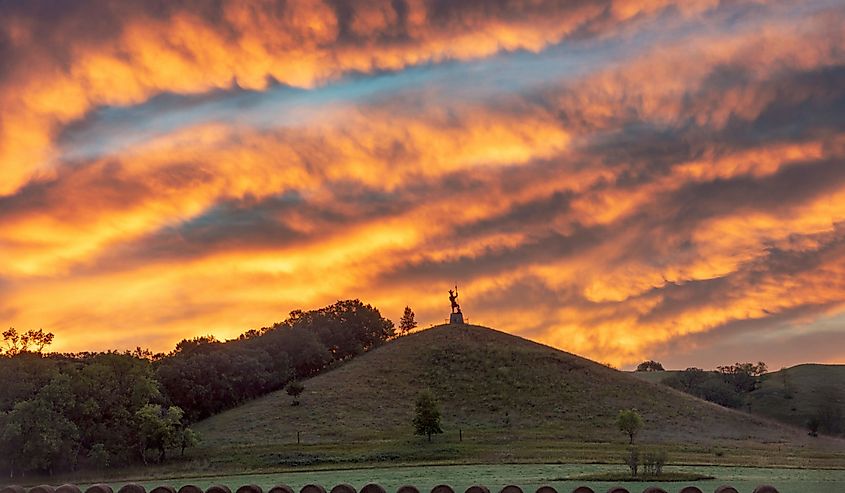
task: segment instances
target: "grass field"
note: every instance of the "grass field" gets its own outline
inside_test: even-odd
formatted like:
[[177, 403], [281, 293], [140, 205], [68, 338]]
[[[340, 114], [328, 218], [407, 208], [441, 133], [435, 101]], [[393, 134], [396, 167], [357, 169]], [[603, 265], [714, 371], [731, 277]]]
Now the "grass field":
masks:
[[[185, 484], [195, 484], [203, 488], [216, 484], [224, 484], [233, 489], [244, 484], [257, 484], [266, 489], [276, 484], [288, 484], [296, 490], [309, 483], [318, 483], [328, 487], [341, 483], [348, 483], [359, 489], [368, 482], [377, 482], [393, 493], [400, 485], [413, 484], [425, 492], [437, 484], [450, 484], [460, 493], [473, 484], [485, 484], [494, 493], [507, 484], [515, 484], [532, 493], [541, 484], [553, 485], [560, 493], [570, 493], [577, 485], [585, 484], [600, 492], [606, 491], [612, 485], [622, 483], [559, 480], [583, 474], [596, 474], [621, 470], [622, 466], [592, 465], [533, 464], [515, 465], [495, 465], [467, 465], [375, 468], [221, 476], [189, 477], [172, 480], [141, 482], [148, 490], [161, 484], [169, 484], [178, 488]], [[659, 485], [670, 493], [675, 493], [688, 484], [693, 484], [709, 493], [722, 484], [732, 484], [742, 493], [751, 493], [756, 486], [766, 483], [775, 485], [781, 493], [834, 493], [845, 491], [845, 470], [831, 470], [763, 469], [732, 467], [699, 466], [695, 467], [668, 467], [667, 471], [696, 473], [714, 476], [715, 480], [669, 483], [630, 483], [626, 486], [634, 493], [639, 493], [649, 485]], [[115, 490], [124, 483], [112, 483]]]

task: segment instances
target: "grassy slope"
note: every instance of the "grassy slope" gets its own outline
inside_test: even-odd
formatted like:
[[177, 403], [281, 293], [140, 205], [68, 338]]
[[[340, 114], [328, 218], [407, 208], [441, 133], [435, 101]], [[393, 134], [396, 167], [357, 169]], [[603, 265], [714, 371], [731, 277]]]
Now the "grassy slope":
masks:
[[[804, 364], [765, 374], [760, 387], [749, 395], [743, 409], [755, 414], [780, 421], [800, 428], [804, 427], [809, 419], [815, 414], [822, 399], [832, 398], [840, 407], [845, 408], [845, 365]], [[644, 381], [659, 384], [676, 371], [664, 371], [662, 372], [631, 372], [630, 374]]]
[[[625, 441], [614, 425], [615, 415], [623, 408], [637, 408], [647, 421], [640, 439], [644, 442], [673, 444], [693, 461], [713, 461], [713, 449], [789, 446], [785, 456], [820, 447], [827, 453], [841, 454], [845, 441], [810, 441], [802, 432], [756, 417], [716, 406], [657, 384], [651, 384], [583, 358], [501, 332], [475, 326], [441, 326], [404, 337], [305, 382], [302, 406], [290, 407], [290, 397], [279, 391], [196, 424], [205, 444], [197, 453], [211, 457], [225, 454], [232, 464], [248, 459], [254, 467], [281, 465], [317, 465], [334, 459], [314, 459], [318, 456], [347, 457], [353, 453], [361, 463], [388, 460], [415, 462], [442, 460], [462, 461], [561, 460], [617, 460]], [[421, 448], [412, 434], [411, 422], [416, 393], [429, 387], [440, 401], [446, 433], [433, 448]], [[303, 446], [296, 446], [296, 431], [302, 431]], [[465, 441], [457, 444], [457, 429], [463, 430]]]

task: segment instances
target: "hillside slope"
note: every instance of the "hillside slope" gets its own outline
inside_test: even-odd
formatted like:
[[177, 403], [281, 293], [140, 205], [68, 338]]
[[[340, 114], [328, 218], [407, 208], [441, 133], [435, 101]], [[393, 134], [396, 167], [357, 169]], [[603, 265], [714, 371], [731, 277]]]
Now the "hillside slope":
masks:
[[[811, 418], [827, 415], [820, 432], [839, 434], [845, 432], [845, 377], [845, 365], [803, 364], [764, 374], [759, 387], [745, 396], [741, 409], [760, 416], [772, 419], [800, 428], [805, 428]], [[643, 381], [659, 384], [680, 371], [669, 370], [656, 372], [629, 372], [630, 375]]]
[[301, 431], [309, 443], [386, 439], [397, 436], [410, 436], [415, 397], [422, 389], [431, 389], [442, 405], [444, 429], [491, 435], [515, 434], [584, 441], [620, 441], [622, 437], [613, 422], [620, 408], [637, 408], [647, 421], [641, 439], [648, 442], [724, 443], [728, 440], [761, 443], [806, 441], [802, 432], [711, 404], [658, 384], [651, 384], [583, 358], [495, 330], [474, 326], [446, 326], [425, 330], [387, 344], [306, 382], [301, 406], [292, 407], [285, 392], [276, 392], [197, 424], [206, 444], [253, 446], [295, 442], [296, 432]]

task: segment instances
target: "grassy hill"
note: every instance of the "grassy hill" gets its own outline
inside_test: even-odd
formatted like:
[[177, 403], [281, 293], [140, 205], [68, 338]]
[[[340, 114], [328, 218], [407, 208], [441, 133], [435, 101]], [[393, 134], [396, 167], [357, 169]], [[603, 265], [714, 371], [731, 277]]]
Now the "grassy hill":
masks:
[[[639, 439], [645, 443], [661, 443], [674, 448], [690, 461], [721, 462], [734, 454], [754, 454], [753, 464], [767, 458], [749, 449], [772, 446], [782, 450], [778, 457], [784, 459], [819, 449], [827, 458], [845, 451], [845, 442], [826, 439], [812, 441], [800, 430], [705, 402], [662, 385], [650, 383], [575, 355], [485, 327], [445, 325], [426, 330], [398, 339], [305, 382], [301, 406], [290, 406], [291, 398], [283, 392], [276, 392], [196, 424], [204, 440], [198, 455], [232, 462], [245, 461], [256, 467], [313, 464], [326, 462], [431, 461], [595, 460], [616, 462], [626, 439], [615, 427], [615, 418], [620, 409], [635, 408], [643, 415], [646, 425]], [[417, 393], [429, 388], [440, 402], [446, 434], [436, 438], [433, 446], [421, 445], [421, 439], [413, 437], [411, 422]], [[302, 445], [296, 445], [297, 432], [301, 432]]]

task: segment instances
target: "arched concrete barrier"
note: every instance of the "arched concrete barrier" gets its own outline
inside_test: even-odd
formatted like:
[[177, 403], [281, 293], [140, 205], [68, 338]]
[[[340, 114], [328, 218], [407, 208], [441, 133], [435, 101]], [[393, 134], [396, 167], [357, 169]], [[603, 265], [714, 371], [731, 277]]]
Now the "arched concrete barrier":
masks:
[[612, 487], [606, 491], [608, 492], [606, 493], [630, 493], [628, 490], [622, 487]]
[[114, 493], [112, 487], [106, 484], [98, 483], [100, 484], [95, 484], [86, 489], [84, 493]]
[[753, 493], [779, 493], [777, 489], [770, 485], [761, 485], [756, 488], [755, 489]]
[[724, 485], [717, 487], [717, 488], [714, 493], [740, 493], [735, 488], [729, 485]]
[[259, 486], [254, 484], [250, 484], [248, 485], [244, 485], [240, 487], [235, 491], [238, 493], [263, 493], [263, 489]]
[[572, 493], [595, 493], [594, 490], [586, 486], [579, 486], [574, 489]]
[[415, 487], [411, 485], [405, 485], [398, 488], [396, 493], [420, 493], [418, 489]]
[[118, 493], [147, 493], [144, 487], [138, 484], [134, 483], [130, 483], [121, 487], [118, 491]]
[[688, 486], [684, 488], [678, 493], [703, 493], [701, 489], [695, 486]]
[[357, 493], [354, 487], [350, 485], [345, 483], [340, 484], [336, 485], [330, 490], [330, 493]]
[[506, 485], [501, 489], [499, 493], [524, 493], [522, 489], [518, 486], [514, 485]]
[[324, 487], [320, 485], [316, 484], [307, 484], [301, 488], [300, 493], [327, 493]]
[[26, 489], [21, 486], [17, 485], [9, 485], [0, 489], [0, 493], [26, 493]]
[[279, 484], [274, 486], [268, 490], [268, 493], [295, 493], [293, 489], [288, 485], [284, 484]]
[[664, 489], [654, 486], [650, 486], [652, 487], [648, 487], [642, 492], [645, 493], [668, 493]]
[[472, 485], [464, 492], [467, 493], [490, 493], [489, 489], [485, 486], [481, 485]]
[[359, 493], [386, 493], [386, 491], [383, 487], [378, 484], [374, 483], [369, 483], [362, 487]]
[[183, 485], [178, 491], [178, 493], [204, 493], [202, 489], [195, 485], [191, 484], [186, 484], [188, 485]]
[[543, 485], [538, 488], [535, 493], [557, 493], [557, 491], [553, 488], [552, 487], [547, 485]]
[[55, 493], [82, 493], [80, 488], [75, 485], [71, 484], [63, 484], [55, 489]]
[[444, 484], [440, 484], [431, 489], [431, 493], [455, 493], [452, 487]]
[[231, 493], [231, 491], [229, 487], [225, 485], [212, 485], [208, 489], [207, 488], [205, 493]]
[[177, 493], [174, 487], [173, 487], [169, 485], [162, 485], [154, 488], [149, 492], [152, 493]]
[[55, 489], [52, 486], [48, 485], [40, 485], [32, 488], [30, 488], [29, 493], [54, 493]]

